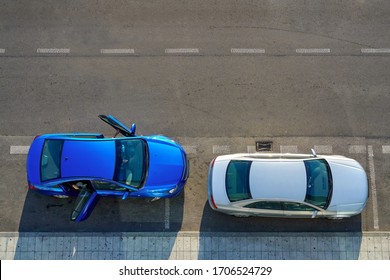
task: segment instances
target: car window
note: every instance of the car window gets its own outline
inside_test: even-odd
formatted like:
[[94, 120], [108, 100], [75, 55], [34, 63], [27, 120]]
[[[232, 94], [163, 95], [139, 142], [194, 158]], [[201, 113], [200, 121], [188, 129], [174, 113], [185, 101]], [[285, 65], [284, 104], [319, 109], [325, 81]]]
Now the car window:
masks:
[[82, 188], [76, 200], [75, 205], [76, 205], [71, 215], [71, 220], [74, 221], [76, 220], [79, 214], [80, 214], [84, 207], [88, 202], [93, 193], [93, 191], [90, 186], [85, 186], [87, 187]]
[[324, 159], [316, 159], [314, 160], [308, 160], [304, 161], [306, 171], [307, 179], [307, 190], [305, 198], [305, 202], [309, 203], [324, 209], [328, 207], [332, 193], [332, 177], [329, 165]]
[[227, 168], [226, 179], [226, 189], [228, 197], [231, 202], [252, 198], [250, 191], [249, 184], [249, 174], [252, 161], [246, 161], [232, 160], [229, 164]]
[[305, 204], [294, 202], [283, 202], [284, 210], [289, 211], [315, 211], [316, 209]]
[[261, 209], [278, 210], [283, 210], [281, 202], [271, 201], [260, 201], [252, 203], [251, 203], [243, 207], [246, 207], [244, 208]]
[[138, 188], [142, 186], [146, 178], [148, 163], [148, 154], [147, 145], [145, 141], [141, 139], [115, 139], [116, 149], [116, 160], [114, 176], [113, 180], [121, 183]]
[[127, 189], [123, 187], [114, 183], [103, 181], [99, 181], [95, 180], [91, 182], [93, 183], [93, 185], [96, 190], [108, 190], [119, 191], [123, 191]]
[[45, 181], [59, 178], [61, 174], [60, 173], [61, 156], [63, 144], [64, 140], [49, 140], [45, 140], [41, 156], [41, 181]]
[[134, 134], [130, 131], [132, 130], [128, 128], [118, 120], [117, 119], [110, 115], [109, 116], [103, 115], [99, 115], [99, 118], [109, 124], [116, 129], [120, 131], [120, 132], [123, 136], [128, 137], [134, 136]]

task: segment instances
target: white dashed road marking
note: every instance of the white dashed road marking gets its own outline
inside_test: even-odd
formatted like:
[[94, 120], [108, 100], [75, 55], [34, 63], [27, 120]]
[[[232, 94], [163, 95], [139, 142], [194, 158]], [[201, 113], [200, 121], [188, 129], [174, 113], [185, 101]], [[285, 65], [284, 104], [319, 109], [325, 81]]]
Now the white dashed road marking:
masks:
[[135, 50], [133, 49], [102, 49], [100, 50], [101, 54], [134, 54], [135, 52]]
[[315, 144], [314, 149], [317, 153], [330, 154], [332, 154], [333, 150], [332, 152], [332, 146], [330, 145], [316, 145]]
[[165, 49], [165, 53], [170, 54], [190, 54], [199, 53], [199, 49], [197, 48], [172, 48], [174, 49], [168, 48], [170, 49]]
[[5, 53], [5, 49], [0, 49], [0, 54], [4, 54]]
[[332, 51], [328, 48], [312, 48], [310, 49], [302, 48], [300, 49], [296, 49], [296, 53], [303, 54], [318, 54], [325, 53], [329, 53]]
[[28, 153], [30, 146], [10, 146], [10, 154], [28, 154]]
[[232, 48], [231, 51], [231, 53], [236, 54], [263, 54], [265, 53], [265, 49], [247, 48]]
[[375, 175], [374, 158], [373, 147], [369, 145], [368, 148], [368, 158], [370, 177], [371, 189], [371, 193], [373, 208], [374, 229], [379, 231], [379, 229], [378, 207], [376, 186]]
[[361, 53], [370, 54], [377, 54], [386, 53], [390, 53], [390, 48], [381, 48], [377, 49], [371, 48], [364, 48], [366, 49], [361, 49]]
[[46, 54], [68, 54], [70, 53], [70, 49], [64, 48], [38, 48], [37, 51], [37, 53]]
[[382, 153], [385, 154], [390, 154], [390, 145], [383, 145], [382, 148]]
[[183, 145], [185, 146], [182, 146], [186, 153], [189, 154], [197, 154], [197, 146], [189, 146]]
[[283, 153], [297, 153], [298, 151], [298, 147], [295, 145], [281, 145], [280, 148], [280, 152]]
[[229, 154], [230, 152], [230, 146], [226, 145], [213, 145], [213, 154]]
[[366, 153], [366, 146], [364, 145], [351, 145], [348, 147], [349, 153], [354, 154], [359, 154]]

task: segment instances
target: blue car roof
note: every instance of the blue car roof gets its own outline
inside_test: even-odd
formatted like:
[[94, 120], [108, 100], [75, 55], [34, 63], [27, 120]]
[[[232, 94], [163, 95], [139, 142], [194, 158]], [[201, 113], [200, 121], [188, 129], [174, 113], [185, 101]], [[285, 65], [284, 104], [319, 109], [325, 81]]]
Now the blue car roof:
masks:
[[93, 177], [111, 179], [113, 178], [115, 165], [115, 145], [114, 141], [89, 141], [83, 140], [79, 141], [75, 140], [65, 140], [62, 151], [61, 166], [61, 178], [72, 177]]

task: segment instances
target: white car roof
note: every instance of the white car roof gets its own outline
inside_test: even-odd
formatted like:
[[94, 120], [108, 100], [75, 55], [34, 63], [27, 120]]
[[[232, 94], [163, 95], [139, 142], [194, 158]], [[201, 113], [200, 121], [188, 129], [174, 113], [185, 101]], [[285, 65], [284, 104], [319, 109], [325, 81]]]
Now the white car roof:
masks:
[[299, 201], [304, 201], [306, 193], [306, 187], [307, 183], [305, 166], [302, 160], [269, 160], [265, 161], [259, 160], [254, 160], [251, 166], [249, 178], [251, 194], [253, 199], [277, 199], [275, 198]]

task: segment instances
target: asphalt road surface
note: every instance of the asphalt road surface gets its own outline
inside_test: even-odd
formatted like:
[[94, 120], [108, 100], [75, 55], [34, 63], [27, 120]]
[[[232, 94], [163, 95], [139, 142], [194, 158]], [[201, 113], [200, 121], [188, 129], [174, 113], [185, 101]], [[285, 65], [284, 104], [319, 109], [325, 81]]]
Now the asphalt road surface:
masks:
[[[220, 1], [68, 1], [64, 2], [40, 1], [0, 1], [0, 176], [0, 231], [206, 231], [386, 231], [390, 230], [390, 140], [390, 34], [390, 1], [277, 1]], [[34, 135], [53, 132], [102, 132], [108, 136], [113, 134], [113, 130], [96, 117], [100, 114], [111, 114], [128, 124], [136, 121], [139, 134], [164, 134], [178, 140], [188, 152], [191, 165], [190, 178], [183, 194], [174, 199], [157, 201], [101, 199], [89, 220], [79, 224], [69, 222], [73, 199], [61, 200], [27, 192], [25, 169], [26, 154], [12, 149], [29, 146]], [[308, 153], [315, 146], [319, 154], [340, 154], [357, 159], [366, 170], [370, 181], [370, 200], [362, 215], [343, 220], [297, 220], [254, 218], [236, 218], [213, 212], [207, 204], [207, 166], [217, 154], [252, 151], [257, 140], [273, 140], [273, 151]]]

